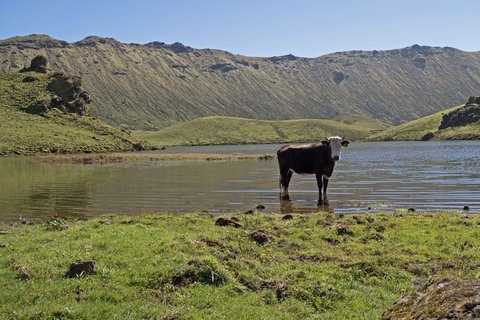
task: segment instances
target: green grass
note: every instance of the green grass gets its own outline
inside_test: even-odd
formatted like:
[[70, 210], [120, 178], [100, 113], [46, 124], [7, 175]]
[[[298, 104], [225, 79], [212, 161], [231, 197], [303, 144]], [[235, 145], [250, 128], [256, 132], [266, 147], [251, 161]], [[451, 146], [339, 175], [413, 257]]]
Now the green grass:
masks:
[[[51, 79], [51, 75], [34, 73], [11, 73], [0, 73], [0, 155], [17, 154], [22, 155], [38, 153], [66, 153], [99, 152], [130, 150], [134, 141], [128, 134], [91, 117], [68, 113], [64, 113], [58, 110], [54, 109], [43, 116], [26, 113], [25, 109], [36, 101], [49, 100], [53, 94], [47, 90], [47, 85]], [[27, 76], [33, 76], [38, 80], [31, 82], [25, 82], [21, 81]]]
[[196, 119], [185, 123], [178, 124], [156, 131], [135, 131], [134, 135], [156, 146], [189, 145], [247, 144], [319, 141], [333, 135], [338, 135], [357, 140], [365, 138], [374, 131], [383, 130], [387, 126], [375, 120], [360, 118], [353, 118], [348, 123], [339, 121], [319, 119], [311, 119], [275, 121], [267, 121], [248, 119], [216, 116]]
[[[256, 213], [252, 215], [234, 214], [221, 216], [225, 218], [236, 217], [241, 228], [221, 227], [214, 224], [218, 216], [207, 214], [162, 214], [135, 216], [106, 216], [86, 221], [66, 222], [58, 220], [36, 225], [0, 226], [0, 281], [0, 313], [4, 319], [304, 319], [378, 319], [386, 308], [412, 289], [411, 280], [433, 275], [452, 274], [469, 277], [479, 277], [480, 215], [385, 213], [345, 216], [324, 213], [294, 214], [292, 220], [284, 220], [281, 215]], [[95, 259], [97, 268], [96, 274], [70, 279], [65, 277], [69, 264], [79, 259]], [[256, 230], [263, 230], [270, 236], [270, 242], [260, 246], [248, 236]], [[16, 268], [26, 267], [33, 276], [22, 281]], [[339, 226], [347, 227], [345, 234], [338, 233]], [[59, 226], [69, 223], [67, 230]]]
[[421, 140], [427, 133], [433, 133], [433, 137], [432, 140], [469, 140], [480, 139], [480, 124], [472, 124], [460, 127], [453, 127], [441, 130], [438, 129], [442, 120], [442, 115], [460, 108], [465, 105], [450, 108], [443, 111], [405, 123], [401, 125], [389, 128], [379, 133], [374, 134], [368, 138], [369, 140], [380, 141], [414, 141]]

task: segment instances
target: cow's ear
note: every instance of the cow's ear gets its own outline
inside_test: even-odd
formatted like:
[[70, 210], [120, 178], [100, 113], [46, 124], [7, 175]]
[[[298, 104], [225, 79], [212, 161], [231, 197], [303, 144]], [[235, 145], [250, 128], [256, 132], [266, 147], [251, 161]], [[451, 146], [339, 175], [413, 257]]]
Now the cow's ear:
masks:
[[321, 143], [323, 144], [321, 145], [328, 146], [330, 145], [330, 142], [327, 140], [323, 140]]
[[347, 140], [343, 140], [341, 143], [342, 146], [347, 147], [348, 146], [350, 142]]

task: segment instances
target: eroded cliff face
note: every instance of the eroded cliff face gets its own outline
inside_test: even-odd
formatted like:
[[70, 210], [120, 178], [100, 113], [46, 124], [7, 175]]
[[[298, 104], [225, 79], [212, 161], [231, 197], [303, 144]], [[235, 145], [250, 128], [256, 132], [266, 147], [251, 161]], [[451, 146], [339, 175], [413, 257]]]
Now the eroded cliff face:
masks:
[[471, 96], [465, 105], [465, 106], [443, 115], [441, 125], [440, 123], [439, 130], [440, 130], [452, 127], [459, 127], [471, 124], [480, 124], [480, 97]]
[[91, 102], [90, 94], [83, 89], [80, 77], [73, 76], [58, 72], [52, 73], [46, 57], [39, 55], [32, 59], [30, 66], [22, 69], [20, 73], [30, 73], [21, 81], [25, 83], [34, 82], [39, 79], [35, 77], [35, 73], [46, 74], [49, 81], [46, 88], [50, 95], [40, 96], [32, 101], [25, 111], [34, 114], [44, 114], [55, 108], [67, 113], [75, 113], [79, 115], [90, 115], [88, 104]]
[[458, 103], [480, 88], [480, 53], [466, 52], [451, 48], [428, 47], [415, 45], [404, 49], [384, 51], [361, 51], [339, 52], [315, 58], [303, 58], [290, 55], [267, 58], [241, 56], [218, 50], [196, 49], [177, 43], [170, 45], [160, 42], [154, 42], [143, 45], [122, 43], [110, 38], [88, 37], [73, 44], [40, 35], [33, 36], [12, 38], [0, 41], [0, 71], [19, 70], [37, 55], [42, 54], [50, 61], [52, 70], [82, 77], [85, 89], [95, 98], [91, 106], [92, 114], [110, 123], [130, 128], [145, 129], [161, 128], [172, 123], [207, 116], [218, 115], [262, 119], [323, 118], [332, 119], [354, 115], [365, 116], [395, 124], [439, 111]]

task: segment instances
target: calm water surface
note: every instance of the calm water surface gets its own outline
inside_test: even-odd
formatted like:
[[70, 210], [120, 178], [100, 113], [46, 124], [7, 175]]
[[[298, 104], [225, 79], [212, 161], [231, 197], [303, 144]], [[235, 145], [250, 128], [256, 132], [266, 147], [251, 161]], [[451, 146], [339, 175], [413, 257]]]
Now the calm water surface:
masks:
[[[279, 201], [277, 161], [252, 160], [220, 162], [153, 162], [96, 166], [92, 165], [50, 164], [35, 162], [30, 158], [0, 158], [0, 222], [8, 222], [23, 217], [30, 219], [43, 219], [57, 214], [70, 217], [91, 216], [108, 213], [133, 214], [164, 211], [187, 212], [206, 210], [219, 213], [243, 211], [253, 208], [258, 204], [264, 204], [267, 212], [316, 211], [317, 190], [314, 175], [294, 175], [290, 188], [291, 201]], [[369, 207], [374, 211], [415, 207], [417, 211], [446, 210], [460, 210], [467, 204], [473, 212], [480, 212], [480, 141], [466, 142], [399, 142], [353, 143], [342, 151], [342, 159], [337, 164], [329, 186], [329, 206], [324, 208], [336, 212], [363, 212]], [[265, 153], [274, 153], [280, 145], [250, 145], [246, 146], [172, 147], [162, 152]]]

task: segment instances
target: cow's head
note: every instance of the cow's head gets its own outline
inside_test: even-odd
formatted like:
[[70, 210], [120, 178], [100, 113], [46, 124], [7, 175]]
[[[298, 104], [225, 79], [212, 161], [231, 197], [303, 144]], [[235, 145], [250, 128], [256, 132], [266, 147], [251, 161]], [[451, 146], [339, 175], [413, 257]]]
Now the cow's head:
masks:
[[343, 137], [336, 136], [332, 136], [323, 141], [322, 140], [322, 144], [331, 146], [331, 154], [332, 160], [336, 161], [340, 160], [341, 148], [341, 146], [347, 147], [349, 143], [349, 141], [344, 139]]

